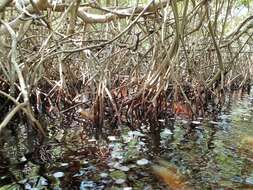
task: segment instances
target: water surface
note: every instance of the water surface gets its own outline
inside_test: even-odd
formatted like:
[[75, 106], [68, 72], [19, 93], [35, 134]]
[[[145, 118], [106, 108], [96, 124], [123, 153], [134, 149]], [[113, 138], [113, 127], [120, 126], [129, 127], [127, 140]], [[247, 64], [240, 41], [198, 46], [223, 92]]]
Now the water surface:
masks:
[[61, 121], [48, 125], [49, 133], [49, 139], [42, 145], [37, 146], [38, 142], [33, 137], [33, 132], [27, 129], [25, 125], [19, 124], [18, 130], [6, 129], [0, 140], [0, 190], [9, 189], [102, 189], [177, 189], [171, 184], [166, 185], [151, 168], [154, 164], [159, 164], [159, 160], [163, 160], [174, 167], [184, 177], [184, 183], [191, 189], [217, 189], [221, 190], [232, 189], [253, 189], [253, 96], [247, 95], [237, 98], [231, 96], [227, 98], [227, 104], [220, 113], [207, 119], [199, 118], [194, 122], [181, 119], [170, 119], [168, 123], [164, 124], [164, 120], [160, 120], [161, 124], [160, 128], [150, 131], [151, 124], [144, 124], [138, 129], [131, 131], [128, 126], [120, 126], [101, 140], [97, 141], [87, 132], [87, 127], [74, 120], [68, 127], [62, 125]]

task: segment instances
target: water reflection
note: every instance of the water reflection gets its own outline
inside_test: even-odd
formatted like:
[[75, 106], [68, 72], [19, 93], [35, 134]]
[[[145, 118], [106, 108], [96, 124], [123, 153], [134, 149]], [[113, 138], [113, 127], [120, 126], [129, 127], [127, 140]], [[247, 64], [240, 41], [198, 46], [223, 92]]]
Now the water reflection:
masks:
[[[18, 128], [14, 135], [10, 129], [5, 131], [5, 135], [0, 141], [1, 148], [0, 153], [0, 186], [11, 187], [18, 189], [46, 188], [53, 189], [147, 189], [166, 189], [166, 184], [159, 177], [167, 179], [166, 183], [170, 186], [171, 180], [178, 177], [171, 172], [169, 177], [164, 176], [160, 173], [156, 176], [151, 169], [155, 161], [162, 158], [175, 167], [178, 173], [184, 177], [183, 182], [193, 189], [248, 189], [253, 188], [253, 102], [250, 96], [238, 97], [238, 95], [230, 95], [224, 101], [225, 106], [218, 115], [214, 115], [208, 119], [198, 118], [193, 122], [188, 120], [167, 118], [153, 118], [151, 113], [149, 120], [141, 125], [140, 130], [132, 131], [126, 125], [119, 126], [116, 132], [110, 134], [110, 138], [97, 141], [91, 138], [84, 126], [70, 123], [69, 128], [61, 129], [54, 129], [53, 135], [41, 146], [37, 146], [37, 142], [28, 131], [25, 126]], [[158, 165], [163, 172], [164, 166]]]

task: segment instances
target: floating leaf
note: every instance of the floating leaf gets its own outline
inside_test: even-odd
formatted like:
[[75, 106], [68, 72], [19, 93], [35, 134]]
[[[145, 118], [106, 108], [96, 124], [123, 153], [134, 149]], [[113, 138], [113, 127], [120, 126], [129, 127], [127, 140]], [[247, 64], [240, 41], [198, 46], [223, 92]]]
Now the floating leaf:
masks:
[[128, 171], [129, 171], [129, 167], [121, 165], [121, 164], [117, 162], [117, 164], [116, 162], [113, 166], [114, 168], [125, 172]]
[[123, 190], [132, 190], [134, 188], [130, 187], [124, 187]]
[[121, 184], [125, 183], [126, 180], [124, 179], [119, 179], [115, 180], [115, 183], [117, 184]]
[[165, 128], [160, 134], [160, 135], [162, 139], [166, 139], [167, 138], [173, 134], [171, 130], [167, 128]]
[[56, 178], [60, 178], [64, 176], [64, 173], [62, 172], [56, 172], [52, 175]]
[[94, 189], [96, 185], [93, 181], [82, 181], [80, 185], [80, 189], [83, 190], [90, 189]]
[[112, 171], [110, 174], [110, 177], [115, 180], [120, 179], [126, 179], [127, 177], [125, 173], [121, 171], [117, 170], [116, 171]]
[[202, 123], [199, 121], [192, 121], [192, 124], [198, 125]]
[[137, 160], [137, 162], [136, 163], [141, 166], [146, 165], [150, 162], [146, 159], [140, 159], [142, 160]]
[[219, 122], [213, 121], [209, 121], [210, 124], [217, 125], [219, 124]]
[[100, 176], [101, 178], [105, 178], [108, 177], [108, 173], [101, 173]]
[[117, 140], [115, 136], [108, 136], [108, 139], [111, 141], [116, 141]]

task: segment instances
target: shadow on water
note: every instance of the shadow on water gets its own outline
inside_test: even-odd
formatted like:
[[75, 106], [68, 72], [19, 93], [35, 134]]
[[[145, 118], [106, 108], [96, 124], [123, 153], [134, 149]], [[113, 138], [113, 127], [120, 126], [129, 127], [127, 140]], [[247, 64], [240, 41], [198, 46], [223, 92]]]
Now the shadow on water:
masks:
[[175, 119], [171, 118], [162, 119], [152, 116], [157, 114], [150, 114], [147, 122], [142, 124], [138, 130], [131, 130], [126, 126], [122, 125], [105, 139], [98, 141], [90, 136], [86, 127], [76, 121], [70, 124], [68, 128], [62, 128], [64, 121], [60, 120], [57, 125], [48, 125], [49, 138], [43, 145], [39, 145], [31, 132], [25, 126], [21, 125], [14, 130], [9, 128], [5, 130], [0, 140], [0, 189], [91, 189], [177, 189], [253, 189], [253, 95], [237, 96], [231, 94], [225, 100], [227, 105], [215, 116], [208, 119], [198, 118], [194, 121], [190, 121], [179, 118]]

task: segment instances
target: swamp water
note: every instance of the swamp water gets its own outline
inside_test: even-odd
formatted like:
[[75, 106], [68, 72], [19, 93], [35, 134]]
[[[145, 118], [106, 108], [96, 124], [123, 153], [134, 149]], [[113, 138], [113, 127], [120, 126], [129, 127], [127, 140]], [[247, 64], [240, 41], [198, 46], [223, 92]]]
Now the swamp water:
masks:
[[[32, 142], [32, 133], [27, 132], [25, 126], [19, 126], [19, 130], [15, 133], [10, 130], [5, 130], [4, 139], [0, 139], [0, 190], [13, 189], [29, 189], [33, 190], [48, 189], [60, 190], [65, 189], [97, 190], [102, 189], [122, 189], [126, 190], [137, 189], [145, 190], [158, 189], [215, 189], [219, 190], [240, 189], [253, 189], [253, 98], [252, 94], [246, 95], [242, 98], [231, 98], [228, 106], [221, 111], [215, 119], [207, 120], [201, 118], [192, 122], [180, 119], [171, 120], [170, 124], [156, 133], [155, 137], [149, 133], [149, 127], [143, 125], [139, 130], [131, 131], [125, 126], [120, 126], [120, 132], [108, 135], [103, 142], [98, 142], [87, 135], [85, 127], [74, 122], [68, 128], [54, 127], [49, 126], [51, 138], [41, 146], [35, 146], [36, 142]], [[33, 146], [33, 150], [28, 149]], [[184, 186], [180, 185], [181, 181]]]

